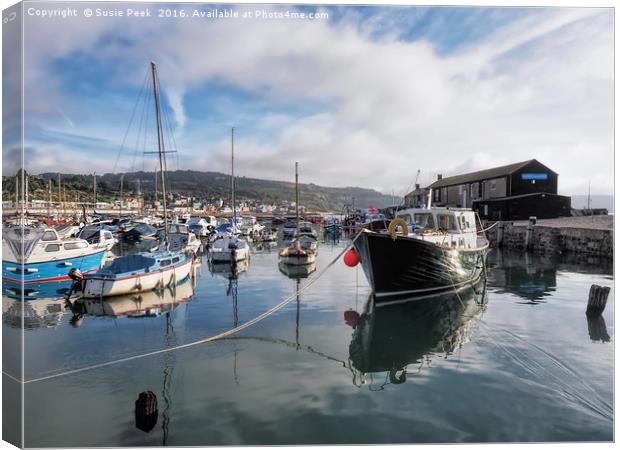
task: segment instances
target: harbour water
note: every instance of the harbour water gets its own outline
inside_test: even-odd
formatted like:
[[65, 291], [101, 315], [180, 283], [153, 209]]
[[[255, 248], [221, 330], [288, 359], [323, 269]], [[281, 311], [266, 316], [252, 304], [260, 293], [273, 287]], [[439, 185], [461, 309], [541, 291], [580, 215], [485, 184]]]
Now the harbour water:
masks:
[[[290, 277], [277, 268], [277, 246], [254, 247], [250, 262], [233, 271], [227, 266], [211, 267], [205, 255], [193, 281], [182, 284], [175, 291], [83, 303], [71, 310], [61, 299], [27, 299], [25, 342], [25, 447], [298, 444], [608, 441], [613, 440], [613, 388], [614, 296], [611, 264], [598, 261], [568, 261], [493, 250], [489, 257], [487, 285], [437, 299], [373, 308], [368, 304], [370, 291], [360, 266], [350, 269], [339, 260], [302, 291], [349, 243], [344, 239], [321, 243], [315, 271], [306, 278], [301, 273]], [[18, 349], [5, 347], [7, 342], [19, 342], [21, 331], [16, 325], [23, 305], [4, 291], [3, 310], [5, 369]], [[288, 297], [293, 299], [283, 308], [243, 331], [220, 340], [143, 357], [129, 358], [202, 340], [249, 321]], [[612, 287], [603, 319], [589, 322], [584, 313], [591, 283]], [[149, 390], [157, 400], [156, 414], [136, 415], [136, 399]], [[20, 387], [4, 374], [5, 391], [17, 396]], [[97, 365], [125, 358], [129, 360], [101, 366]], [[19, 378], [19, 366], [10, 374]]]

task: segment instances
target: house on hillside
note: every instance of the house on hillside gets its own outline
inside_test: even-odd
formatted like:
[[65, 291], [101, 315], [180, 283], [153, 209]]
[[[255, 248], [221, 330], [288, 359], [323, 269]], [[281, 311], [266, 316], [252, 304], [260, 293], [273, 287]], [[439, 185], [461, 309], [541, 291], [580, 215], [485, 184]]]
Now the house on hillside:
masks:
[[[571, 215], [571, 198], [557, 194], [558, 174], [535, 159], [445, 178], [438, 174], [436, 181], [426, 188], [424, 193], [419, 188], [408, 195], [413, 202], [423, 198], [423, 194], [432, 195], [432, 205], [439, 206], [471, 208], [477, 212], [482, 219], [495, 220], [522, 220], [534, 215], [538, 218], [553, 218]], [[417, 206], [416, 202], [410, 206]]]

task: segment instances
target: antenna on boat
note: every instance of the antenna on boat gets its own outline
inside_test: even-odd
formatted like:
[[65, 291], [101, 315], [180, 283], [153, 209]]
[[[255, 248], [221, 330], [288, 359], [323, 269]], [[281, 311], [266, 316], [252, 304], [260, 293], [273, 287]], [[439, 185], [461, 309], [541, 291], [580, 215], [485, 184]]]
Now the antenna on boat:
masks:
[[166, 163], [164, 146], [161, 123], [160, 103], [159, 98], [157, 79], [156, 65], [154, 61], [151, 61], [153, 87], [155, 102], [156, 118], [158, 145], [158, 151], [159, 157], [161, 178], [164, 219], [164, 230], [166, 242], [166, 246], [168, 246], [168, 227], [167, 212], [166, 195], [165, 172]]

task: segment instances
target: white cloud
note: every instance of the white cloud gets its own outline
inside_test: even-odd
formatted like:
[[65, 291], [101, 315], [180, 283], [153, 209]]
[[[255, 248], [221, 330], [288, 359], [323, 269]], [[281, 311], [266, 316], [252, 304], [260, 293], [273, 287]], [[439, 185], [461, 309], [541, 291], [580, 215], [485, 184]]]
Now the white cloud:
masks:
[[[168, 22], [165, 27], [146, 21], [127, 27], [124, 21], [110, 21], [64, 27], [59, 43], [49, 52], [46, 44], [58, 33], [59, 24], [31, 29], [32, 84], [39, 77], [51, 78], [53, 87], [62, 74], [50, 73], [49, 61], [76, 51], [89, 52], [113, 67], [124, 67], [126, 72], [110, 71], [120, 82], [140, 84], [148, 59], [156, 59], [177, 124], [186, 128], [177, 140], [192, 169], [228, 171], [229, 141], [211, 141], [198, 130], [186, 130], [189, 122], [183, 100], [197, 87], [219, 79], [257, 94], [262, 101], [323, 102], [325, 109], [298, 120], [286, 120], [276, 111], [265, 111], [265, 117], [256, 120], [264, 125], [280, 123], [269, 144], [246, 134], [237, 144], [239, 175], [287, 179], [294, 160], [302, 163], [303, 177], [318, 184], [366, 186], [401, 194], [421, 169], [421, 183], [431, 182], [437, 173], [448, 175], [536, 157], [560, 174], [560, 190], [565, 193], [580, 192], [591, 177], [593, 192], [608, 193], [613, 185], [613, 18], [611, 9], [551, 8], [537, 10], [452, 54], [439, 54], [430, 41], [401, 42], [391, 35], [372, 40], [372, 19], [360, 30], [351, 19], [333, 25], [328, 21], [204, 21]], [[103, 44], [99, 37], [110, 34], [131, 41], [131, 46], [114, 41]], [[60, 101], [36, 89], [37, 99], [33, 104]]]

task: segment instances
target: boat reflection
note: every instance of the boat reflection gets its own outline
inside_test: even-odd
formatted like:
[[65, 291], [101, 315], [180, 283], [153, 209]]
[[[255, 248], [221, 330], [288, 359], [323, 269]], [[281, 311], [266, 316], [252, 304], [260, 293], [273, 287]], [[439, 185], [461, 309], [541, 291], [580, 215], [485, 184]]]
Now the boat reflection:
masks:
[[9, 298], [21, 300], [22, 298], [25, 300], [49, 298], [55, 298], [65, 296], [71, 287], [73, 280], [64, 280], [62, 281], [55, 281], [36, 283], [24, 283], [8, 281], [4, 281], [2, 285], [2, 295]]
[[305, 265], [295, 265], [285, 264], [281, 262], [278, 265], [280, 272], [286, 276], [291, 279], [299, 279], [308, 278], [310, 274], [316, 271], [316, 263], [313, 263]]
[[360, 315], [352, 310], [345, 312], [345, 322], [355, 328], [349, 348], [349, 358], [355, 371], [354, 383], [359, 385], [368, 383], [367, 374], [382, 373], [386, 373], [386, 381], [380, 389], [387, 384], [399, 384], [406, 381], [409, 366], [428, 364], [434, 355], [441, 355], [446, 358], [470, 340], [472, 326], [485, 307], [486, 301], [486, 290], [483, 282], [459, 292], [403, 303], [375, 307], [371, 296], [366, 306], [366, 312]]
[[41, 328], [47, 328], [56, 327], [61, 323], [63, 315], [65, 311], [65, 300], [62, 298], [47, 298], [33, 299], [22, 301], [18, 299], [3, 296], [2, 301], [3, 312], [2, 315], [3, 323], [13, 328], [23, 328], [29, 330]]
[[154, 317], [173, 310], [180, 304], [192, 299], [194, 292], [194, 287], [191, 280], [187, 280], [173, 287], [168, 287], [162, 290], [156, 290], [127, 295], [108, 297], [103, 299], [81, 298], [75, 301], [71, 308], [73, 312], [72, 324], [80, 326], [82, 318], [86, 315], [101, 317], [105, 316], [114, 317], [128, 317], [132, 318], [147, 317]]

